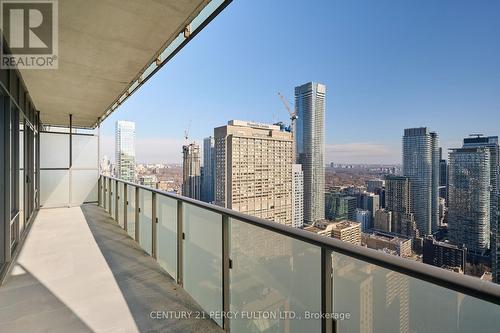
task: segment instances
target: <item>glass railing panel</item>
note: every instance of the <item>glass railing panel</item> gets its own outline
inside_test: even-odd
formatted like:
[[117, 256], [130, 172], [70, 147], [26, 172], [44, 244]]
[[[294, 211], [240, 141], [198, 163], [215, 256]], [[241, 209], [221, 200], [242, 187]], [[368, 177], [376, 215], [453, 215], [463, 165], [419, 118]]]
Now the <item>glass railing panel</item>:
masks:
[[230, 254], [233, 264], [230, 274], [230, 293], [231, 297], [230, 306], [231, 313], [241, 314], [231, 320], [231, 331], [238, 332], [321, 332], [321, 320], [307, 320], [308, 313], [321, 313], [321, 248], [256, 226], [230, 218]]
[[112, 194], [111, 196], [112, 191], [112, 187], [111, 189], [112, 183], [111, 179], [108, 179], [107, 182], [106, 203], [106, 209], [109, 214], [111, 214], [111, 202]]
[[[183, 243], [184, 288], [201, 306], [208, 313], [213, 312], [222, 311], [222, 215], [185, 203], [183, 203], [183, 228], [185, 235], [185, 239]], [[215, 319], [218, 324], [222, 325], [222, 319]]]
[[116, 181], [112, 180], [111, 181], [111, 217], [116, 220]]
[[123, 229], [124, 227], [124, 185], [122, 182], [118, 182], [118, 189], [117, 187], [118, 194], [118, 198], [117, 202], [118, 206], [118, 218], [117, 220], [119, 224]]
[[109, 178], [105, 177], [107, 178], [103, 178], [103, 188], [104, 186], [103, 193], [103, 208], [107, 211], [109, 212], [108, 205], [109, 207], [109, 196], [108, 198], [109, 192]]
[[[24, 180], [25, 182], [24, 174], [24, 170], [21, 169], [19, 173], [19, 219], [21, 228], [24, 229]], [[40, 197], [40, 202], [42, 205], [42, 200]], [[22, 151], [20, 151], [21, 156], [22, 155]], [[42, 181], [39, 182], [42, 183]], [[22, 168], [22, 163], [21, 166]]]
[[337, 323], [340, 332], [436, 332], [491, 332], [491, 329], [500, 327], [500, 306], [427, 282], [343, 255], [334, 253], [332, 257], [333, 271], [333, 312], [342, 317]]
[[135, 187], [131, 185], [127, 185], [127, 203], [128, 201], [127, 210], [127, 232], [131, 237], [135, 239]]
[[139, 189], [139, 205], [140, 209], [139, 216], [139, 244], [147, 253], [151, 255], [152, 251], [152, 192], [144, 189]]
[[104, 176], [101, 176], [100, 181], [99, 188], [98, 188], [100, 199], [99, 205], [102, 207], [104, 207], [105, 198], [104, 193], [104, 186], [106, 179]]
[[157, 213], [158, 222], [156, 226], [157, 230], [157, 260], [160, 266], [168, 272], [173, 278], [177, 278], [177, 200], [160, 195], [157, 195], [156, 200]]

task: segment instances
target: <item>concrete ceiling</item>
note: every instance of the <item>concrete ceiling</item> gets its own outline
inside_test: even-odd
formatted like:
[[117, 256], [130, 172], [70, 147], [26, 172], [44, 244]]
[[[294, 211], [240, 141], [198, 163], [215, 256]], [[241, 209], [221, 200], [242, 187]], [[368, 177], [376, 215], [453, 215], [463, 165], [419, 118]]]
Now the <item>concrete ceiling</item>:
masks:
[[92, 127], [111, 105], [131, 83], [156, 57], [159, 51], [169, 44], [203, 8], [209, 0], [59, 0], [59, 69], [20, 70], [24, 81], [44, 124], [68, 126], [69, 122], [69, 114], [73, 114], [73, 125], [80, 127]]

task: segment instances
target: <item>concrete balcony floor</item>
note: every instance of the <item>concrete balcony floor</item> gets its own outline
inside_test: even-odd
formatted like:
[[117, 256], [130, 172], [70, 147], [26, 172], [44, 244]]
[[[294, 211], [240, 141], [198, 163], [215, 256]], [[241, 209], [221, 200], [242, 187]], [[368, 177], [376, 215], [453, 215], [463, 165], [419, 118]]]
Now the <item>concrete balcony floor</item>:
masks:
[[150, 319], [150, 311], [201, 311], [196, 302], [148, 255], [116, 224], [102, 208], [89, 204], [76, 208], [41, 209], [10, 272], [0, 290], [0, 332], [190, 332], [201, 331], [205, 333], [222, 331], [213, 321], [206, 319]]

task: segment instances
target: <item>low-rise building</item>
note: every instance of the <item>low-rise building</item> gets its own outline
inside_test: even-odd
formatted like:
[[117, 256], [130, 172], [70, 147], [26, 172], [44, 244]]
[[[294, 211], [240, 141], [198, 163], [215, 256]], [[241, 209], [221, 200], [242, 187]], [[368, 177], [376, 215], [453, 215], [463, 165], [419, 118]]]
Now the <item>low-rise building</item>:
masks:
[[424, 241], [423, 248], [423, 261], [424, 263], [439, 267], [458, 267], [463, 272], [465, 269], [466, 258], [467, 254], [467, 250], [465, 247], [461, 246], [454, 245], [446, 242], [440, 242], [435, 240], [432, 236], [428, 236]]
[[139, 176], [139, 183], [142, 185], [147, 186], [153, 188], [158, 188], [158, 180], [156, 176], [154, 175], [143, 175]]
[[412, 254], [412, 239], [399, 235], [391, 233], [387, 233], [378, 231], [374, 231], [373, 233], [365, 234], [362, 235], [363, 244], [372, 249], [381, 250], [386, 249], [402, 257], [410, 257]]
[[338, 222], [334, 222], [326, 220], [320, 220], [311, 225], [304, 228], [304, 230], [317, 233], [321, 235], [338, 239], [344, 241], [349, 242], [356, 245], [361, 245], [361, 227], [360, 223], [355, 222], [347, 220], [342, 221]]

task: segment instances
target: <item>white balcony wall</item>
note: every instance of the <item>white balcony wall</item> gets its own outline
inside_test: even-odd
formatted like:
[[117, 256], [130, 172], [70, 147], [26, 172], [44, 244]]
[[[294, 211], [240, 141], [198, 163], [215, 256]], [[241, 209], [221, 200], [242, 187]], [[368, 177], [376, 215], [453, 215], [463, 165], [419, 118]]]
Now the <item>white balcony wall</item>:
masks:
[[40, 169], [55, 168], [69, 168], [69, 135], [65, 134], [61, 134], [49, 133], [42, 132], [40, 135]]
[[[41, 132], [40, 137], [40, 203], [43, 208], [52, 207], [77, 206], [86, 202], [95, 202], [98, 198], [97, 186], [99, 173], [98, 172], [98, 137], [96, 136], [73, 134], [71, 140], [69, 133], [61, 131], [56, 133], [52, 132]], [[70, 141], [72, 149], [70, 151]]]

